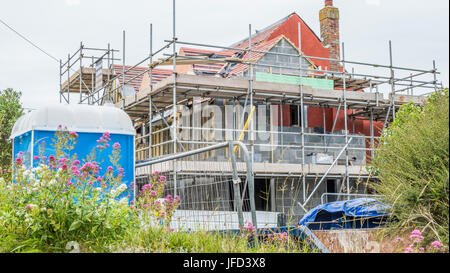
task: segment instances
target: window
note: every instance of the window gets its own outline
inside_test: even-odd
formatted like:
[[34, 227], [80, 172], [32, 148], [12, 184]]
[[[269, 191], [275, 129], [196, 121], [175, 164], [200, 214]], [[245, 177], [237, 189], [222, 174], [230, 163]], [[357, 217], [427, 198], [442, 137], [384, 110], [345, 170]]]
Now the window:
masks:
[[299, 106], [297, 105], [291, 105], [290, 108], [290, 120], [291, 122], [290, 126], [301, 126], [300, 122], [299, 115], [301, 116], [301, 113], [299, 113]]

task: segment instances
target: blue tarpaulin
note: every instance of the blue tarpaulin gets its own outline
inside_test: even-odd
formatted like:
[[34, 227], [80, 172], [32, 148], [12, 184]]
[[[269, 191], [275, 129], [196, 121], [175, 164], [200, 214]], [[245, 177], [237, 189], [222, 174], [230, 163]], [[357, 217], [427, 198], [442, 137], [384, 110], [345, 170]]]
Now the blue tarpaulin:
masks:
[[[308, 227], [304, 226], [282, 226], [284, 227], [264, 228], [260, 228], [255, 231], [259, 239], [264, 239], [267, 235], [278, 234], [285, 232], [290, 236], [292, 236], [307, 243], [311, 248], [318, 250], [323, 253], [331, 253], [316, 236], [311, 231]], [[236, 229], [232, 229], [230, 230], [224, 230], [218, 231], [224, 234], [240, 234], [242, 230]]]
[[372, 198], [359, 198], [351, 200], [333, 202], [317, 206], [305, 214], [303, 218], [300, 220], [299, 225], [308, 226], [311, 230], [326, 229], [362, 228], [373, 228], [383, 225], [390, 216], [390, 205]]

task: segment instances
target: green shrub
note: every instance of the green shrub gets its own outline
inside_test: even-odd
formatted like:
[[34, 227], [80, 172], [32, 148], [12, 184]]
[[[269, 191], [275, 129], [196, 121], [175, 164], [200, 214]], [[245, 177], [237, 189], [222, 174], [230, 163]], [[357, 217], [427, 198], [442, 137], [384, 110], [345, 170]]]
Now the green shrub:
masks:
[[20, 99], [21, 93], [10, 88], [0, 91], [0, 169], [2, 173], [6, 173], [11, 165], [12, 145], [9, 139], [10, 134], [14, 124], [17, 119], [22, 115], [23, 111], [22, 107], [20, 103]]
[[424, 243], [428, 243], [433, 240], [439, 240], [448, 246], [449, 230], [449, 90], [445, 89], [428, 97], [427, 102], [421, 107], [410, 104], [401, 107], [394, 122], [383, 132], [378, 149], [375, 154], [371, 167], [381, 181], [372, 185], [378, 193], [385, 195], [386, 201], [392, 204], [395, 217], [399, 220], [393, 227], [410, 229], [416, 227], [421, 228], [425, 238]]

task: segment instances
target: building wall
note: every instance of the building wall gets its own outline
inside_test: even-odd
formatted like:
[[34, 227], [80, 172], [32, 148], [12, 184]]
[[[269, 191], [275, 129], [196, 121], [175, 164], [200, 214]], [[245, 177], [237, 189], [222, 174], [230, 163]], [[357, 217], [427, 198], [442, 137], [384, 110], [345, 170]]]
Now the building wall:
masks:
[[[298, 57], [279, 55], [269, 54], [265, 54], [258, 62], [258, 64], [280, 66], [291, 67], [295, 69], [271, 67], [259, 66], [255, 66], [254, 71], [258, 72], [289, 75], [299, 75], [299, 70], [294, 68], [299, 68], [299, 59]], [[284, 38], [268, 51], [274, 53], [282, 53], [286, 54], [297, 55], [298, 51]], [[302, 58], [302, 75], [305, 76], [307, 75], [307, 70], [310, 64], [306, 59]]]

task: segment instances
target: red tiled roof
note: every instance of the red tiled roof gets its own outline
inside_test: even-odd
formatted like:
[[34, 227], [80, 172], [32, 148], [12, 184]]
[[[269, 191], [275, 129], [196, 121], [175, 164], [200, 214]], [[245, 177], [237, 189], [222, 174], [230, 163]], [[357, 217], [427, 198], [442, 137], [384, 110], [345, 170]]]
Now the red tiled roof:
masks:
[[[192, 56], [196, 57], [203, 56], [218, 57], [216, 58], [232, 57], [234, 54], [234, 52], [228, 51], [219, 51], [205, 50], [190, 48], [182, 47], [180, 50], [180, 56]], [[224, 63], [213, 63], [211, 64], [194, 64], [193, 69], [194, 73], [199, 74], [215, 74], [219, 73], [226, 64]]]
[[[300, 22], [301, 28], [301, 51], [307, 56], [311, 56], [325, 58], [329, 58], [329, 50], [323, 46], [319, 37], [315, 33], [304, 21], [298, 14], [294, 12], [279, 21], [257, 33], [252, 35], [252, 47], [253, 49], [260, 44], [266, 41], [272, 40], [282, 35], [283, 35], [298, 48], [299, 46], [298, 25]], [[315, 65], [329, 68], [329, 61], [312, 59], [311, 60]], [[232, 47], [244, 48], [248, 49], [249, 41], [247, 37], [245, 40], [239, 42]]]
[[[301, 27], [302, 53], [308, 56], [312, 56], [324, 58], [329, 58], [329, 50], [323, 46], [319, 37], [314, 32], [300, 17], [296, 12], [291, 14], [260, 31], [252, 35], [251, 41], [253, 50], [267, 51], [279, 41], [280, 37], [285, 37], [297, 50], [299, 45], [298, 38], [298, 24], [300, 23]], [[209, 56], [236, 57], [235, 54], [243, 51], [234, 50], [214, 51], [189, 48], [184, 47], [180, 49], [180, 55], [193, 56]], [[214, 64], [192, 64], [193, 70], [196, 74], [219, 74], [227, 65], [223, 63], [218, 63]], [[238, 74], [247, 69], [247, 65], [243, 64], [236, 64], [228, 74], [223, 76], [227, 77]], [[250, 57], [248, 51], [238, 58], [256, 60], [262, 57], [263, 53], [253, 53]], [[249, 39], [247, 38], [233, 45], [230, 47], [246, 49], [249, 49]], [[329, 62], [325, 60], [319, 60], [311, 59], [311, 62], [318, 66], [322, 66], [322, 69], [329, 68]]]
[[[145, 73], [142, 72], [149, 68], [141, 67], [136, 67], [125, 73], [125, 82], [142, 73], [142, 75], [139, 76], [127, 83], [126, 86], [130, 86], [134, 88], [137, 93], [141, 86], [143, 77]], [[154, 84], [172, 75], [172, 70], [164, 69], [152, 69], [152, 83]], [[123, 65], [113, 65], [114, 74], [119, 75], [123, 73]], [[123, 84], [123, 77], [120, 75], [119, 80], [120, 84]], [[132, 67], [133, 66], [125, 66], [125, 72]]]
[[[168, 69], [160, 69], [154, 68], [152, 71], [152, 84], [153, 84], [157, 83], [170, 76], [173, 74], [173, 71]], [[147, 74], [149, 74], [148, 72]]]

